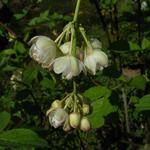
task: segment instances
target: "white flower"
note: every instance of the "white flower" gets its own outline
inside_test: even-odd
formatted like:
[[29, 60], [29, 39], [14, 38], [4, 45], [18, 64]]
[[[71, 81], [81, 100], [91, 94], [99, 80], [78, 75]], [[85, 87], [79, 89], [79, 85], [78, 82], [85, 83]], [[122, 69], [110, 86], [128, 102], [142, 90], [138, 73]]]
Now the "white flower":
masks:
[[70, 42], [66, 42], [59, 47], [60, 49], [63, 53], [64, 54], [68, 54], [71, 46], [71, 42], [69, 41]]
[[108, 66], [108, 58], [106, 54], [102, 51], [98, 49], [94, 49], [89, 53], [90, 52], [86, 52], [84, 60], [84, 64], [86, 67], [90, 72], [91, 73], [94, 75], [96, 74], [96, 70], [102, 70], [103, 68]]
[[32, 45], [29, 51], [30, 56], [36, 61], [40, 63], [40, 65], [41, 63], [43, 68], [48, 68], [50, 67], [53, 60], [57, 57], [58, 53], [59, 53], [56, 45], [54, 41], [49, 38], [45, 36], [36, 36], [34, 37], [30, 40], [29, 44], [33, 44]]
[[54, 60], [53, 69], [56, 74], [58, 74], [62, 73], [62, 77], [69, 80], [70, 79], [75, 76], [78, 76], [81, 72], [82, 71], [84, 66], [83, 65], [83, 64], [80, 60], [73, 56], [67, 55], [62, 57], [57, 58]]
[[[62, 52], [62, 53], [66, 55], [67, 53], [68, 55], [71, 47], [71, 41], [67, 41], [69, 42], [66, 42], [59, 47], [59, 48]], [[76, 51], [78, 58], [81, 53], [80, 49], [77, 45], [76, 50]]]
[[148, 5], [146, 1], [142, 1], [141, 6], [141, 10], [145, 10], [144, 11], [148, 10]]
[[47, 112], [47, 116], [49, 117], [49, 121], [51, 125], [55, 128], [59, 128], [58, 127], [63, 125], [64, 123], [68, 118], [68, 114], [64, 109], [60, 108], [55, 108], [57, 109], [51, 109], [48, 111]]
[[102, 44], [99, 40], [95, 38], [91, 38], [90, 41], [93, 49], [102, 49]]

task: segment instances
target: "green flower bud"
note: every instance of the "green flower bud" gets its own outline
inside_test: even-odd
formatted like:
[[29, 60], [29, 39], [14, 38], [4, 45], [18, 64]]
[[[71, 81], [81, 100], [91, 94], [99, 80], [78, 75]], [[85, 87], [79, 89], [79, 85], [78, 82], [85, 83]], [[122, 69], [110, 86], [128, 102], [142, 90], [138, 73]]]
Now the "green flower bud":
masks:
[[90, 110], [90, 106], [87, 104], [83, 104], [82, 109], [83, 115], [85, 115], [89, 114]]
[[71, 113], [69, 116], [70, 123], [71, 127], [76, 128], [79, 126], [81, 118], [81, 115], [78, 113]]
[[63, 130], [67, 132], [71, 130], [71, 127], [69, 122], [69, 118], [67, 119], [66, 120], [63, 126]]
[[80, 125], [80, 129], [83, 131], [89, 131], [90, 129], [90, 123], [87, 117], [83, 117], [81, 120]]
[[52, 102], [51, 107], [54, 108], [62, 108], [62, 104], [60, 100], [56, 100]]

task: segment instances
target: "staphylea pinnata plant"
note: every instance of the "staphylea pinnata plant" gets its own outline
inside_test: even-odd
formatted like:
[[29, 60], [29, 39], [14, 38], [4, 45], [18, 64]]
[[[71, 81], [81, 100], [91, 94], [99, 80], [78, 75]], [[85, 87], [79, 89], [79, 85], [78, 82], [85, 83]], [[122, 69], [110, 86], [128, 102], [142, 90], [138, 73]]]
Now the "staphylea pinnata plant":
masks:
[[[108, 66], [108, 58], [106, 54], [102, 50], [102, 44], [99, 40], [95, 38], [89, 39], [87, 35], [83, 26], [77, 23], [78, 14], [81, 0], [77, 0], [75, 12], [73, 20], [66, 25], [63, 30], [61, 34], [57, 37], [55, 41], [48, 37], [44, 36], [36, 36], [32, 38], [29, 42], [31, 46], [29, 53], [32, 58], [39, 63], [42, 67], [54, 72], [54, 73], [62, 75], [62, 79], [70, 80], [77, 76], [82, 72], [86, 75], [88, 74], [95, 75], [97, 70], [103, 70], [103, 68]], [[91, 108], [90, 104], [86, 102], [85, 98], [79, 93], [77, 92], [76, 87], [76, 83], [73, 79], [73, 92], [66, 95], [66, 97], [60, 100], [56, 100], [52, 103], [50, 108], [46, 114], [49, 119], [51, 125], [56, 128], [63, 125], [63, 131], [68, 131], [74, 128], [79, 128], [83, 131], [87, 131], [91, 129], [91, 124], [89, 120], [86, 116], [90, 113]], [[77, 37], [78, 31], [82, 37], [82, 41]]]

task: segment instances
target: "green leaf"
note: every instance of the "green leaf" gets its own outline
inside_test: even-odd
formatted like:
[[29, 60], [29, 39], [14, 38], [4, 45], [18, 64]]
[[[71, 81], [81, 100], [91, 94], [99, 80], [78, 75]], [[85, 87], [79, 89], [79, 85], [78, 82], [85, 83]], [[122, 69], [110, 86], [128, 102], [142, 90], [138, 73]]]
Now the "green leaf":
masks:
[[11, 113], [5, 112], [1, 112], [0, 115], [0, 131], [1, 131], [7, 126], [9, 122], [11, 117], [10, 114]]
[[150, 111], [150, 94], [143, 96], [140, 100], [139, 98], [139, 103], [134, 105], [137, 107], [136, 108], [136, 110], [141, 112], [142, 111]]
[[36, 79], [38, 74], [38, 70], [30, 68], [26, 69], [23, 73], [23, 81], [28, 84], [31, 84], [33, 80], [35, 80]]
[[142, 49], [146, 49], [150, 48], [150, 41], [148, 39], [144, 38], [142, 41]]
[[47, 141], [46, 141], [38, 136], [36, 133], [29, 129], [25, 129], [21, 128], [23, 129], [14, 129], [6, 131], [0, 134], [0, 145], [4, 146], [15, 147], [24, 147], [22, 146], [31, 147], [48, 147], [48, 145]]
[[133, 8], [134, 4], [135, 3], [130, 0], [123, 0], [125, 1], [121, 1], [121, 5], [119, 10], [119, 14], [120, 12], [121, 14], [126, 12], [127, 13], [131, 13], [131, 15], [134, 11], [133, 10], [134, 6]]
[[134, 43], [130, 41], [128, 42], [129, 44], [130, 50], [134, 51], [139, 50], [141, 50], [140, 46], [136, 43]]
[[13, 49], [6, 49], [2, 51], [1, 54], [8, 55], [16, 54], [16, 51]]
[[133, 78], [130, 83], [131, 86], [137, 88], [135, 89], [139, 89], [144, 90], [146, 86], [146, 81], [145, 77], [141, 76], [137, 76]]
[[105, 121], [105, 120], [104, 116], [105, 117], [111, 113], [116, 111], [116, 107], [111, 105], [108, 99], [106, 98], [101, 98], [97, 100], [93, 102], [92, 101], [91, 107], [92, 105], [93, 110], [91, 114], [87, 116], [89, 119], [91, 123], [92, 128], [99, 128], [103, 126]]
[[84, 92], [84, 96], [88, 98], [92, 101], [96, 100], [102, 97], [107, 97], [107, 98], [111, 95], [111, 91], [107, 88], [103, 86], [96, 86], [94, 87], [93, 87], [89, 89]]
[[44, 88], [50, 89], [54, 89], [55, 85], [53, 80], [47, 79], [49, 78], [44, 77], [42, 81], [41, 80], [40, 85]]
[[108, 99], [108, 98], [111, 94], [111, 91], [107, 88], [103, 86], [97, 86], [93, 87], [85, 91], [84, 94], [85, 97], [89, 98], [89, 99], [91, 102], [92, 109], [92, 113], [89, 115], [88, 116], [89, 119], [91, 123], [93, 129], [94, 128], [98, 128], [104, 125], [105, 119], [106, 118], [103, 118], [112, 112], [116, 111], [116, 107], [112, 105], [111, 104]]
[[5, 150], [5, 148], [0, 146], [0, 150]]
[[21, 13], [15, 14], [14, 15], [14, 16], [16, 19], [17, 20], [21, 19], [27, 15], [28, 11], [24, 9], [23, 9]]
[[29, 26], [33, 26], [38, 25], [43, 23], [47, 23], [49, 19], [48, 17], [49, 13], [49, 10], [47, 10], [43, 12], [39, 15], [41, 16], [35, 17], [33, 19], [32, 18], [28, 24]]
[[15, 44], [14, 49], [18, 52], [22, 54], [26, 52], [26, 49], [23, 43], [19, 41], [16, 41]]

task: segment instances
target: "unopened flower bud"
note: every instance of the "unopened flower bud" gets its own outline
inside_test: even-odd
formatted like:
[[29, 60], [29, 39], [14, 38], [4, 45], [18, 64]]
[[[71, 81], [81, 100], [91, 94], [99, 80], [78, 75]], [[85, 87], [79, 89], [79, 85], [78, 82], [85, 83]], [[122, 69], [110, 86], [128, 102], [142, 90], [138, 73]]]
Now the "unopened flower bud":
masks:
[[69, 122], [69, 118], [67, 119], [66, 120], [63, 126], [63, 130], [67, 132], [71, 130], [71, 127]]
[[77, 128], [80, 123], [80, 121], [81, 117], [79, 113], [71, 113], [69, 117], [70, 121], [70, 123], [71, 127], [76, 128]]
[[87, 104], [83, 104], [82, 109], [83, 115], [85, 115], [89, 114], [90, 110], [90, 106]]
[[80, 125], [80, 129], [83, 131], [89, 131], [90, 129], [90, 123], [87, 117], [83, 117], [81, 120]]
[[54, 108], [61, 108], [62, 106], [62, 104], [60, 100], [56, 100], [52, 102], [51, 107]]

